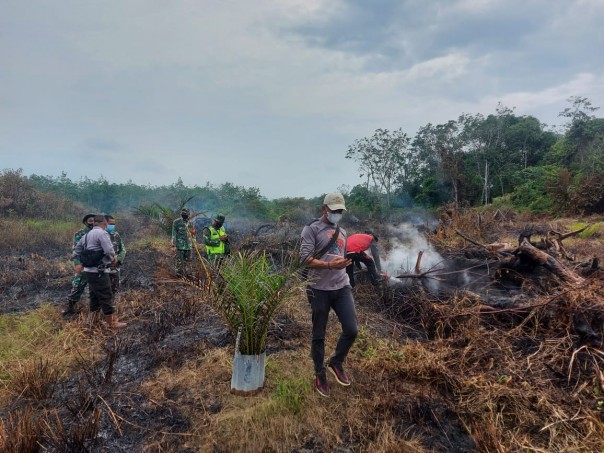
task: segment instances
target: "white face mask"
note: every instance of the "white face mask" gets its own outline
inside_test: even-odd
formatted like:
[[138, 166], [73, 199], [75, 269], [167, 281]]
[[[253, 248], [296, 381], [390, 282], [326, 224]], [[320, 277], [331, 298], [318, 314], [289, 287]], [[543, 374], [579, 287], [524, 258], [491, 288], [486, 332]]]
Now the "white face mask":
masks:
[[337, 224], [341, 219], [343, 215], [344, 214], [339, 213], [329, 212], [327, 214], [327, 220], [332, 223], [335, 224]]

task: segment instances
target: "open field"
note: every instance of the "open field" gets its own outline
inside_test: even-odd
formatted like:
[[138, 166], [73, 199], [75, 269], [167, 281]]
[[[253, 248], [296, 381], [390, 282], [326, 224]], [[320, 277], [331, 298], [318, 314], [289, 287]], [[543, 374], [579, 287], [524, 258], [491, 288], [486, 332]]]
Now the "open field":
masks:
[[[2, 248], [0, 339], [0, 448], [7, 451], [286, 452], [462, 452], [477, 451], [576, 452], [604, 450], [604, 354], [602, 344], [604, 309], [604, 282], [601, 269], [590, 273], [578, 264], [595, 257], [604, 258], [604, 232], [601, 218], [549, 220], [517, 218], [507, 213], [503, 219], [471, 211], [442, 222], [429, 236], [444, 258], [470, 254], [469, 244], [453, 232], [457, 228], [479, 242], [514, 241], [523, 229], [570, 231], [585, 224], [600, 225], [564, 242], [576, 259], [567, 265], [586, 279], [580, 287], [568, 286], [547, 273], [532, 270], [509, 296], [510, 305], [486, 312], [483, 292], [462, 287], [446, 293], [428, 291], [420, 278], [404, 287], [393, 285], [377, 290], [361, 281], [355, 290], [361, 332], [347, 363], [354, 384], [347, 389], [332, 382], [332, 396], [323, 399], [314, 389], [310, 356], [310, 314], [304, 292], [286, 302], [269, 330], [265, 389], [257, 396], [245, 398], [229, 394], [234, 338], [212, 308], [207, 296], [186, 285], [160, 282], [157, 271], [173, 266], [167, 241], [154, 230], [140, 231], [125, 225], [128, 252], [118, 304], [120, 316], [130, 324], [117, 334], [89, 323], [85, 308], [78, 319], [63, 321], [57, 307], [69, 290], [70, 270], [66, 249], [54, 243], [36, 245], [38, 252]], [[327, 353], [333, 350], [340, 329], [334, 316], [328, 329]], [[587, 324], [596, 336], [585, 337], [576, 326]], [[4, 228], [18, 227], [16, 221], [4, 220]], [[271, 237], [254, 246], [270, 248]], [[68, 227], [56, 234], [69, 240]]]

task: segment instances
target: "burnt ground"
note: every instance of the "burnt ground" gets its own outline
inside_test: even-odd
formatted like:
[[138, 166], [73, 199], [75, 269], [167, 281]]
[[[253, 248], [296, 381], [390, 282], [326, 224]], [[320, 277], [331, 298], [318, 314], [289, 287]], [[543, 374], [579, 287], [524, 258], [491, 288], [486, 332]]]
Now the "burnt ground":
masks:
[[[61, 305], [66, 302], [71, 287], [72, 265], [67, 254], [47, 249], [42, 255], [35, 253], [0, 256], [0, 313], [16, 313], [32, 309], [45, 304]], [[121, 282], [122, 291], [126, 292], [130, 290], [151, 290], [155, 287], [154, 280], [154, 275], [157, 271], [159, 260], [163, 259], [163, 253], [150, 247], [145, 249], [129, 250], [127, 254], [127, 266], [122, 267]], [[87, 288], [82, 300], [87, 300]]]
[[[129, 325], [118, 333], [90, 326], [80, 318], [67, 321], [81, 324], [84, 335], [98, 340], [99, 350], [93, 363], [83, 361], [73, 364], [69, 376], [56, 384], [54, 391], [42, 399], [17, 395], [0, 412], [5, 421], [30, 411], [39, 423], [39, 438], [46, 451], [84, 451], [107, 452], [136, 451], [200, 451], [190, 439], [212, 423], [213, 418], [224, 411], [230, 376], [219, 372], [211, 388], [195, 389], [180, 385], [168, 385], [159, 402], [141, 386], [160, 371], [176, 374], [185, 365], [200, 365], [214, 350], [234, 345], [234, 336], [194, 289], [178, 283], [158, 283], [158, 270], [172, 267], [166, 246], [149, 244], [129, 251], [122, 275], [122, 288], [118, 305]], [[421, 372], [388, 361], [372, 369], [371, 355], [385, 346], [377, 341], [399, 344], [410, 342], [451, 341], [443, 348], [460, 347], [453, 355], [474, 353], [471, 336], [454, 337], [456, 330], [463, 331], [461, 322], [475, 295], [486, 288], [497, 294], [492, 305], [501, 308], [527, 294], [514, 282], [495, 282], [483, 275], [466, 289], [458, 274], [437, 288], [419, 282], [373, 289], [361, 273], [355, 293], [359, 308], [359, 319], [375, 339], [360, 338], [355, 347], [358, 351], [350, 360], [358, 366], [352, 372], [359, 398], [366, 398], [371, 411], [360, 415], [367, 420], [349, 420], [349, 429], [338, 434], [337, 452], [366, 451], [379, 437], [375, 424], [379, 419], [390, 420], [394, 434], [402, 441], [421, 441], [422, 451], [498, 451], [489, 446], [488, 435], [467, 425], [474, 416], [470, 404], [460, 406], [460, 378], [446, 375], [429, 356], [418, 355], [417, 362], [427, 361]], [[50, 303], [59, 309], [69, 291], [71, 277], [68, 257], [50, 251], [47, 255], [5, 256], [0, 259], [0, 313], [19, 313]], [[300, 350], [299, 357], [307, 361], [308, 325], [293, 313], [285, 312], [277, 317], [269, 332], [268, 355]], [[290, 451], [305, 452], [333, 451], [334, 443], [321, 432], [307, 432]], [[514, 343], [518, 356], [529, 357], [539, 350], [542, 339], [520, 334]], [[551, 379], [561, 387], [568, 386], [566, 370], [553, 369]], [[476, 257], [451, 258], [451, 270], [476, 263]], [[459, 286], [468, 292], [457, 306], [448, 305], [448, 300]], [[196, 426], [191, 413], [204, 413], [208, 425]], [[512, 328], [522, 321], [512, 314], [507, 321]], [[478, 358], [488, 364], [494, 358], [476, 352]], [[443, 366], [457, 367], [449, 357], [443, 357]], [[230, 451], [215, 443], [212, 451]], [[502, 372], [493, 370], [495, 380], [501, 380]], [[449, 318], [450, 313], [461, 314], [459, 318]], [[56, 327], [60, 329], [63, 321], [58, 320]]]
[[[181, 388], [172, 389], [161, 403], [153, 401], [141, 388], [141, 384], [160, 369], [177, 370], [189, 361], [201, 361], [210, 349], [234, 345], [234, 337], [221, 320], [209, 307], [200, 302], [195, 290], [178, 283], [158, 284], [158, 269], [170, 268], [171, 260], [164, 247], [151, 247], [129, 250], [122, 274], [122, 285], [117, 305], [130, 325], [116, 334], [104, 329], [92, 328], [85, 322], [87, 292], [80, 303], [81, 315], [65, 322], [80, 323], [85, 336], [100, 339], [100, 349], [93, 364], [83, 361], [72, 366], [69, 378], [57, 383], [52, 394], [41, 400], [19, 396], [7, 407], [0, 409], [2, 417], [26, 412], [32, 408], [54, 433], [41, 436], [45, 451], [90, 451], [101, 452], [142, 451], [155, 445], [159, 451], [197, 451], [184, 446], [183, 437], [194, 429], [188, 416], [182, 413], [183, 405], [196, 407], [211, 414], [221, 412], [221, 399], [211, 397], [212, 391], [204, 399]], [[52, 304], [60, 310], [70, 289], [71, 279], [69, 257], [50, 252], [48, 257], [36, 255], [2, 257], [1, 268], [3, 282], [0, 306], [3, 314], [26, 312], [45, 304]], [[408, 397], [396, 400], [396, 404], [384, 409], [398, 420], [400, 436], [409, 437], [421, 434], [426, 438], [426, 447], [430, 449], [445, 445], [453, 446], [449, 451], [472, 451], [473, 441], [438, 396], [421, 401]], [[297, 349], [303, 344], [306, 350], [308, 328], [286, 314], [277, 317], [269, 332], [268, 354]], [[330, 451], [323, 439], [310, 437], [292, 451]], [[362, 445], [362, 441], [347, 433], [340, 443], [340, 451], [357, 451]], [[372, 319], [376, 324], [376, 332], [386, 337], [394, 333], [387, 320]], [[369, 318], [382, 315], [374, 304], [363, 304], [361, 310], [367, 310]], [[225, 376], [218, 393], [228, 390], [230, 376]], [[372, 385], [371, 380], [357, 376], [360, 388]], [[361, 274], [359, 288], [365, 287], [364, 278]]]

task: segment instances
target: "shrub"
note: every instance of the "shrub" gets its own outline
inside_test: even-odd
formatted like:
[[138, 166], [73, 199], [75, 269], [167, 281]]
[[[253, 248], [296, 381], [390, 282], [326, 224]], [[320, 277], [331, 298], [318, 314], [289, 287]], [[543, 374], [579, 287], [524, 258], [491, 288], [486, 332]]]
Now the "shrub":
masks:
[[52, 194], [39, 192], [27, 178], [23, 176], [21, 169], [15, 170], [5, 169], [0, 174], [0, 212], [6, 216], [31, 217], [41, 217], [47, 219], [61, 219], [78, 216], [84, 210], [81, 205], [65, 198]]
[[570, 188], [569, 206], [572, 213], [587, 215], [599, 213], [604, 213], [604, 173], [584, 177], [575, 185]]

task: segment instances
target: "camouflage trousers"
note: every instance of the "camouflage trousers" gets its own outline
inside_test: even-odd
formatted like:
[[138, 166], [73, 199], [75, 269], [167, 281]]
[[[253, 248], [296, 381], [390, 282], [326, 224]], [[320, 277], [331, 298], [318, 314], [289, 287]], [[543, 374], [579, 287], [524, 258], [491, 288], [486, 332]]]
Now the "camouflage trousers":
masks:
[[81, 272], [74, 275], [72, 279], [72, 288], [68, 296], [68, 301], [71, 305], [75, 305], [80, 300], [83, 293], [88, 283], [87, 276], [85, 272]]
[[184, 276], [189, 275], [191, 271], [192, 255], [192, 250], [186, 250], [178, 249], [176, 256], [176, 271], [179, 276]]
[[110, 272], [109, 275], [110, 276], [112, 292], [114, 296], [117, 294], [120, 288], [120, 268], [116, 269], [115, 268], [115, 272]]
[[215, 266], [219, 267], [224, 259], [226, 255], [222, 253], [219, 253], [215, 254], [208, 254], [208, 261]]

